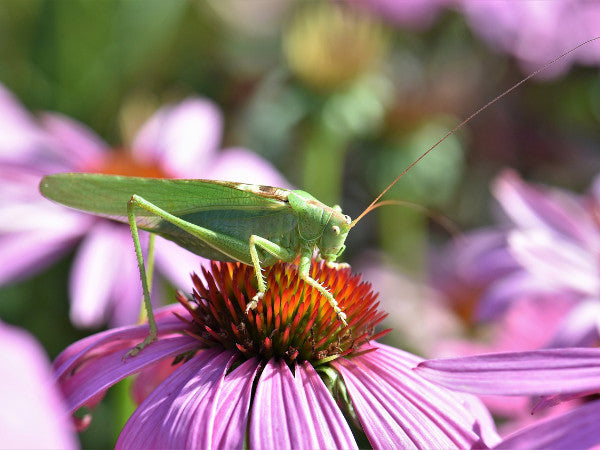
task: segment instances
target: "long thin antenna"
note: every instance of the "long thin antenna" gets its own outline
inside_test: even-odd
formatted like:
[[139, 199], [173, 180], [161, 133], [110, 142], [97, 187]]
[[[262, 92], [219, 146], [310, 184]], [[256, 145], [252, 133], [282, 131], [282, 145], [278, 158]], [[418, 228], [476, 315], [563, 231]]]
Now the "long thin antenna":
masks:
[[478, 109], [447, 133], [425, 152], [415, 160], [399, 174], [371, 203], [358, 217], [351, 222], [350, 227], [355, 226], [372, 208], [389, 189], [401, 178], [440, 144], [470, 121], [484, 110], [504, 97], [530, 79], [551, 66], [558, 61], [581, 47], [599, 39], [600, 35], [581, 43], [560, 55], [533, 72], [511, 87], [488, 102]]

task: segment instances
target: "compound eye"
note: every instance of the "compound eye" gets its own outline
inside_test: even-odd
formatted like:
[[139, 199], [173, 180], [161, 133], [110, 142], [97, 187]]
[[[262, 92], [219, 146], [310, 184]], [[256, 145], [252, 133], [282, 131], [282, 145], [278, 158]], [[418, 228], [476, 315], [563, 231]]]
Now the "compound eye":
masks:
[[333, 227], [332, 225], [332, 231], [333, 231], [335, 235], [339, 235], [340, 233], [340, 229], [339, 227], [334, 225]]
[[347, 224], [351, 224], [352, 220], [350, 217], [351, 216], [345, 215], [344, 216], [344, 217], [346, 221]]

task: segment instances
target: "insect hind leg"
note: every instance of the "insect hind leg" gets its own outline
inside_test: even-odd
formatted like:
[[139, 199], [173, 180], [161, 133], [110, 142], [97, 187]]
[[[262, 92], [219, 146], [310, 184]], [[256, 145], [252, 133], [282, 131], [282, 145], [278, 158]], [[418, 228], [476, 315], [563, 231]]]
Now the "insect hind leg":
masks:
[[[141, 247], [137, 223], [135, 218], [134, 207], [139, 206], [135, 194], [127, 204], [127, 214], [139, 269], [142, 286], [144, 305], [149, 326], [149, 334], [144, 340], [128, 352], [125, 356], [134, 356], [139, 353], [142, 349], [153, 342], [157, 340], [157, 328], [156, 323], [152, 309], [149, 286], [149, 280], [145, 266]], [[151, 248], [153, 254], [153, 240], [151, 240]]]

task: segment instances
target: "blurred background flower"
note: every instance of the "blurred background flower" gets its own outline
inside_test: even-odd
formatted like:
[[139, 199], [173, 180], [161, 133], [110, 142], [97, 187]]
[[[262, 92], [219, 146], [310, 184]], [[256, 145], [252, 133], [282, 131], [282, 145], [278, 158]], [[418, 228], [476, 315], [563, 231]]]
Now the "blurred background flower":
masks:
[[0, 322], [0, 358], [2, 362], [0, 370], [0, 397], [2, 401], [0, 412], [0, 434], [2, 438], [0, 449], [26, 449], [30, 448], [49, 449], [74, 449], [79, 448], [74, 428], [68, 418], [67, 411], [58, 388], [54, 383], [49, 360], [41, 345], [27, 332]]
[[[98, 327], [108, 320], [114, 325], [128, 324], [136, 321], [140, 311], [141, 288], [137, 263], [132, 250], [132, 240], [129, 226], [98, 218], [50, 204], [38, 192], [39, 176], [54, 172], [85, 172], [134, 176], [184, 178], [211, 178], [253, 183], [271, 184], [284, 187], [288, 184], [266, 161], [242, 148], [231, 148], [218, 152], [223, 125], [220, 111], [213, 103], [201, 98], [189, 98], [179, 103], [163, 107], [149, 118], [126, 148], [112, 150], [90, 130], [66, 117], [49, 113], [44, 114], [37, 129], [33, 117], [28, 122], [36, 134], [19, 136], [19, 140], [35, 142], [37, 135], [43, 135], [50, 145], [36, 148], [35, 155], [16, 164], [6, 161], [3, 203], [0, 211], [8, 228], [0, 231], [0, 266], [5, 274], [0, 281], [5, 282], [31, 275], [68, 250], [82, 238], [72, 265], [69, 289], [71, 302], [70, 318], [79, 327]], [[166, 274], [178, 288], [192, 289], [185, 275], [197, 270], [203, 259], [163, 239], [156, 243], [156, 265], [160, 273]], [[4, 114], [18, 111], [24, 116], [18, 104], [8, 104]], [[143, 232], [142, 239], [147, 242], [147, 235]], [[16, 123], [18, 118], [8, 117]]]
[[[104, 282], [110, 275], [136, 281], [138, 273], [119, 270], [130, 245], [127, 228], [61, 208], [40, 198], [35, 188], [42, 174], [63, 170], [98, 170], [119, 164], [122, 170], [152, 169], [145, 174], [225, 178], [252, 176], [259, 183], [299, 186], [329, 204], [339, 203], [350, 217], [356, 217], [390, 181], [460, 120], [542, 64], [582, 40], [599, 34], [596, 2], [573, 0], [561, 2], [476, 2], [456, 0], [410, 1], [324, 1], [164, 0], [129, 1], [44, 0], [25, 2], [0, 2], [0, 200], [0, 319], [31, 331], [51, 357], [86, 334], [69, 323], [69, 294], [84, 294], [73, 284], [86, 275], [87, 319], [95, 325], [110, 317], [116, 323], [126, 323], [124, 308], [136, 317], [139, 291], [138, 281], [117, 292]], [[366, 216], [348, 237], [344, 259], [364, 271], [382, 293], [390, 314], [386, 326], [403, 329], [382, 341], [426, 355], [456, 343], [496, 350], [541, 345], [555, 326], [555, 313], [539, 310], [544, 296], [524, 302], [508, 301], [516, 290], [530, 294], [543, 282], [533, 282], [507, 244], [508, 220], [498, 221], [489, 184], [508, 165], [527, 183], [553, 185], [579, 198], [600, 171], [600, 111], [599, 42], [593, 42], [568, 56], [455, 133], [400, 181], [386, 197], [412, 201], [431, 213], [389, 205]], [[133, 409], [125, 382], [120, 382], [95, 409], [95, 421], [79, 436], [84, 447], [111, 447]], [[172, 302], [174, 286], [188, 287], [187, 273], [198, 265], [179, 270], [187, 257], [159, 248], [156, 302]], [[467, 235], [447, 256], [438, 253], [452, 238], [430, 217], [447, 216]], [[546, 324], [537, 336], [526, 336], [524, 317], [535, 317]], [[499, 235], [472, 239], [469, 230], [494, 229], [500, 223], [504, 226]], [[446, 276], [429, 268], [438, 263], [447, 265]], [[561, 293], [568, 309], [573, 291]]]

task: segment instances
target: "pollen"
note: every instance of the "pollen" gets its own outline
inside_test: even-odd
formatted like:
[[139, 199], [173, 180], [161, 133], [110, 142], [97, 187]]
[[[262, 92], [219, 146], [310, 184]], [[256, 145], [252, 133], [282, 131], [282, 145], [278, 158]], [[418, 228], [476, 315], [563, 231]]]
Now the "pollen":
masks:
[[290, 363], [307, 361], [314, 365], [322, 364], [343, 356], [349, 356], [367, 342], [385, 334], [390, 330], [376, 331], [376, 327], [387, 315], [380, 311], [377, 296], [369, 283], [364, 282], [348, 268], [339, 269], [327, 267], [322, 261], [313, 262], [310, 275], [332, 293], [347, 316], [348, 325], [344, 327], [325, 297], [317, 290], [299, 279], [297, 265], [280, 262], [264, 270], [268, 288], [256, 309], [246, 312], [246, 305], [256, 293], [254, 268], [238, 263], [211, 262], [210, 270], [203, 269], [204, 282], [196, 273], [192, 276], [195, 287], [191, 298], [178, 294], [177, 300], [192, 314], [191, 335], [199, 340], [204, 347], [221, 347], [238, 351], [247, 358], [258, 357], [265, 360], [275, 357]]

